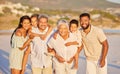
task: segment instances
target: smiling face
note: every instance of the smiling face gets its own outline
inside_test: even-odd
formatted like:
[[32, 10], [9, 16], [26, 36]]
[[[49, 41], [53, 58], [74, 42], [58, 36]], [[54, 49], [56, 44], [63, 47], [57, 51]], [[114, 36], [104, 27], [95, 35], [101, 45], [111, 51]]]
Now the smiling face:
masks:
[[90, 18], [89, 20], [88, 16], [84, 16], [80, 18], [80, 25], [84, 30], [88, 29], [88, 28], [90, 25]]
[[22, 23], [21, 23], [23, 28], [26, 30], [28, 30], [30, 28], [30, 24], [31, 24], [29, 19], [24, 19]]
[[67, 35], [68, 35], [69, 31], [68, 27], [66, 25], [62, 24], [58, 27], [59, 34], [63, 37]]
[[37, 17], [33, 17], [32, 16], [31, 21], [32, 26], [37, 27], [38, 22]]
[[40, 18], [38, 23], [38, 27], [42, 30], [45, 30], [47, 28], [48, 24], [48, 20], [45, 18]]
[[73, 33], [77, 31], [78, 27], [76, 24], [71, 24], [70, 29], [71, 33]]

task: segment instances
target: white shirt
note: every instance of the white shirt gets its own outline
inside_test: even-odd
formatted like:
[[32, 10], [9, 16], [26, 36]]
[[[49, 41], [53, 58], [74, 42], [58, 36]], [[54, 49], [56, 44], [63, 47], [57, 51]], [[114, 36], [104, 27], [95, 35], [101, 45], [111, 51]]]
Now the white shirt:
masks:
[[[48, 45], [50, 48], [54, 48], [54, 49], [58, 55], [64, 58], [66, 62], [67, 61], [71, 59], [69, 58], [71, 58], [76, 54], [78, 47], [77, 49], [77, 45], [75, 45], [65, 46], [65, 43], [70, 42], [77, 41], [77, 37], [74, 35], [70, 33], [69, 36], [69, 38], [65, 40], [58, 34], [56, 40], [53, 38], [52, 37], [48, 43]], [[52, 60], [56, 61], [58, 60], [54, 59]]]
[[81, 33], [78, 29], [77, 31], [73, 33], [77, 38], [77, 42], [79, 43], [78, 47], [80, 47], [82, 44], [82, 38]]
[[[40, 37], [35, 37], [32, 41], [31, 53], [31, 57], [32, 67], [36, 67], [41, 68], [48, 67], [52, 65], [52, 61], [50, 56], [45, 55], [45, 51], [47, 53], [48, 52], [47, 49], [47, 43], [49, 40], [53, 32], [52, 32], [48, 35], [50, 36], [47, 36], [45, 40], [41, 40]], [[47, 30], [48, 32], [48, 27], [44, 30], [46, 31], [40, 32], [40, 30], [38, 28], [34, 29], [36, 28], [32, 29], [33, 34], [34, 33], [41, 34], [46, 34]]]

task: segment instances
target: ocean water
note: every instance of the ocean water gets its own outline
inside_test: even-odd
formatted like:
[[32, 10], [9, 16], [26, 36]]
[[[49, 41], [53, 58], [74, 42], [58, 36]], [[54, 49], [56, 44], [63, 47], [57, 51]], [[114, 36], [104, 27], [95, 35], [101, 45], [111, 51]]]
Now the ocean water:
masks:
[[107, 1], [115, 3], [120, 4], [120, 0], [107, 0]]
[[120, 30], [116, 30], [108, 29], [103, 29], [104, 32], [108, 34], [120, 34]]
[[[103, 29], [104, 32], [110, 34], [120, 34], [120, 30], [116, 29], [118, 30], [112, 29]], [[11, 33], [15, 30], [0, 30], [0, 35], [3, 34], [13, 34]]]

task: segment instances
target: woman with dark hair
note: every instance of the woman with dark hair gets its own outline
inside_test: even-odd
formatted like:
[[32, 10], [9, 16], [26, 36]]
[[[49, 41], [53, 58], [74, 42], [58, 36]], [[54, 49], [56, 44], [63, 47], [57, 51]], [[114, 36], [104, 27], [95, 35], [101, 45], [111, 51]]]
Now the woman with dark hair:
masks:
[[12, 47], [11, 51], [10, 56], [9, 58], [11, 59], [9, 59], [11, 71], [11, 74], [20, 74], [22, 69], [22, 62], [25, 49], [28, 49], [29, 47], [29, 43], [31, 42], [32, 38], [33, 37], [29, 38], [28, 39], [27, 33], [28, 35], [28, 31], [30, 27], [31, 21], [29, 17], [30, 16], [24, 15], [26, 16], [22, 16], [20, 19], [18, 27], [15, 29], [11, 37], [11, 42], [10, 40], [11, 44], [11, 49]]

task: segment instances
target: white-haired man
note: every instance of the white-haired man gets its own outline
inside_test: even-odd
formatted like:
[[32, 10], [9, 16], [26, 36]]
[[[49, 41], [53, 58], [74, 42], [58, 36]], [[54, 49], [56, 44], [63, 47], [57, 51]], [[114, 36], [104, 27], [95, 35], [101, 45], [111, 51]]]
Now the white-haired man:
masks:
[[[35, 74], [52, 74], [52, 63], [51, 56], [46, 55], [45, 53], [48, 53], [47, 48], [47, 43], [49, 40], [51, 36], [53, 31], [51, 31], [51, 32], [44, 40], [39, 37], [35, 37], [32, 41], [32, 45], [33, 43], [31, 50], [31, 57], [32, 69], [32, 73]], [[49, 26], [48, 28], [48, 17], [45, 15], [40, 15], [38, 18], [38, 29], [35, 30], [35, 33], [40, 34], [46, 34], [48, 30]]]

